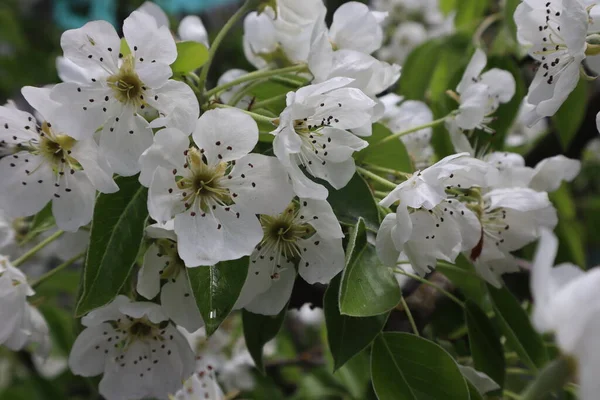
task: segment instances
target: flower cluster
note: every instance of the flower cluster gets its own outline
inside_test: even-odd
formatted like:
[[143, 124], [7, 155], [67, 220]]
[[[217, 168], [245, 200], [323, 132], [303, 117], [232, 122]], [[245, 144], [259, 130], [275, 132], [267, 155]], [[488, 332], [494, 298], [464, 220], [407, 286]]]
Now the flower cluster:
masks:
[[[16, 267], [66, 231], [90, 241], [82, 283], [82, 292], [103, 280], [112, 281], [109, 295], [81, 313], [84, 328], [73, 344], [67, 363], [74, 374], [88, 377], [102, 375], [98, 390], [107, 400], [156, 399], [223, 399], [227, 391], [252, 389], [255, 356], [240, 339], [221, 325], [231, 311], [242, 310], [243, 315], [280, 316], [288, 306], [297, 285], [326, 285], [342, 274], [345, 282], [369, 278], [346, 276], [346, 265], [358, 262], [353, 243], [367, 217], [364, 248], [373, 253], [373, 269], [383, 264], [397, 273], [421, 279], [441, 265], [454, 264], [462, 254], [483, 280], [501, 289], [503, 274], [521, 270], [516, 253], [557, 226], [558, 216], [548, 194], [578, 176], [581, 162], [560, 155], [544, 159], [530, 168], [521, 154], [491, 149], [492, 123], [518, 92], [514, 72], [489, 66], [486, 51], [477, 47], [446, 90], [453, 108], [444, 112], [425, 95], [418, 100], [396, 94], [404, 60], [409, 52], [425, 39], [452, 32], [454, 14], [443, 15], [436, 1], [377, 1], [377, 12], [360, 2], [346, 2], [335, 11], [328, 27], [323, 0], [249, 0], [218, 35], [209, 53], [207, 32], [198, 17], [184, 17], [176, 34], [170, 31], [169, 19], [155, 4], [147, 3], [127, 16], [122, 26], [123, 38], [107, 21], [94, 21], [63, 33], [57, 65], [62, 82], [46, 88], [24, 87], [21, 92], [29, 106], [29, 112], [7, 105], [0, 107], [0, 249], [12, 259], [0, 255], [0, 343], [15, 351], [32, 346], [42, 357], [49, 354], [51, 341], [43, 316], [28, 300], [37, 282]], [[600, 53], [594, 37], [594, 6], [579, 0], [548, 1], [524, 0], [514, 13], [520, 39], [540, 66], [528, 92], [506, 141], [511, 146], [524, 146], [547, 129], [544, 118], [554, 115], [578, 82], [582, 62]], [[564, 338], [553, 316], [569, 312], [571, 303], [552, 300], [549, 287], [564, 297], [580, 287], [571, 267], [559, 269], [574, 280], [562, 289], [550, 282], [549, 264], [539, 253], [534, 266], [533, 292], [537, 302], [533, 320], [540, 331], [557, 330], [560, 348], [584, 358], [575, 342], [580, 336]], [[112, 209], [104, 203], [118, 192], [124, 193], [123, 178], [143, 197], [138, 226], [119, 226], [122, 237], [139, 235], [140, 249], [120, 249], [111, 231], [98, 233]], [[228, 70], [212, 88], [207, 82], [208, 72], [223, 35], [243, 16], [243, 54], [258, 71]], [[184, 72], [187, 47], [206, 52], [208, 59]], [[256, 87], [274, 82], [286, 90], [257, 102]], [[93, 247], [130, 254], [102, 257], [103, 270], [93, 270]], [[352, 199], [357, 185], [373, 213], [368, 218]], [[390, 37], [388, 29], [406, 14], [420, 14], [420, 22], [404, 22]], [[67, 250], [55, 250], [68, 266], [84, 255], [77, 245], [75, 254], [66, 258]], [[117, 267], [134, 272], [126, 282], [114, 282], [115, 273]], [[12, 249], [27, 242], [35, 244], [18, 259]], [[580, 327], [589, 323], [590, 315], [573, 322]], [[440, 134], [450, 145], [440, 152]], [[58, 230], [36, 237], [55, 223]], [[126, 258], [130, 265], [105, 265]], [[397, 152], [380, 164], [380, 154]]]

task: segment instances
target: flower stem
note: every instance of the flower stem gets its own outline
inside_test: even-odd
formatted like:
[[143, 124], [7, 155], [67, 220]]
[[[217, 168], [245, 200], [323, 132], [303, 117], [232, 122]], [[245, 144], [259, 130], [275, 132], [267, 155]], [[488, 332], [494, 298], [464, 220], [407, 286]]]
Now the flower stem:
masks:
[[59, 272], [68, 267], [81, 258], [85, 256], [85, 251], [80, 253], [61, 264], [55, 268], [49, 271], [31, 283], [31, 286], [34, 288], [45, 281], [50, 278], [55, 274]]
[[401, 293], [401, 299], [400, 299], [403, 309], [404, 310], [406, 314], [414, 334], [417, 336], [420, 336], [418, 329], [415, 322], [414, 318], [406, 301], [403, 295]]
[[259, 79], [268, 78], [273, 76], [287, 73], [298, 72], [302, 71], [307, 70], [306, 64], [301, 64], [299, 65], [294, 65], [294, 66], [270, 70], [260, 70], [249, 73], [222, 85], [216, 87], [206, 92], [204, 95], [205, 98], [209, 98], [211, 96], [235, 86], [243, 83]]
[[420, 125], [409, 129], [404, 131], [402, 131], [386, 137], [380, 141], [370, 145], [365, 151], [370, 151], [369, 149], [376, 147], [397, 139], [401, 137], [427, 128], [436, 126], [442, 123], [446, 120], [447, 116], [444, 117], [422, 125]]
[[227, 104], [232, 106], [236, 106], [241, 100], [257, 86], [263, 83], [263, 81], [261, 80], [256, 80], [237, 91], [231, 98]]
[[258, 109], [261, 108], [271, 105], [285, 99], [287, 95], [285, 93], [257, 102], [253, 104], [252, 108]]
[[384, 186], [393, 190], [398, 186], [394, 183], [386, 179], [379, 176], [364, 168], [357, 166], [356, 168], [359, 173], [365, 177], [370, 179]]
[[417, 275], [412, 274], [404, 271], [398, 267], [394, 272], [404, 275], [436, 289], [450, 299], [463, 308], [465, 307], [464, 303], [459, 299], [455, 296], [438, 285], [428, 280]]
[[[202, 92], [214, 57], [221, 43], [231, 29], [245, 14], [253, 9], [256, 5], [256, 1], [252, 0], [247, 0], [231, 17], [220, 30], [210, 47], [207, 61], [203, 66], [198, 81], [198, 86]], [[207, 94], [204, 98], [208, 98]]]
[[258, 122], [262, 122], [272, 124], [275, 128], [278, 124], [276, 122], [277, 118], [272, 118], [259, 114], [245, 110], [241, 109], [228, 105], [216, 103], [214, 103], [208, 108], [233, 108], [245, 113], [250, 116], [256, 121]]
[[548, 364], [541, 370], [534, 381], [529, 385], [521, 396], [521, 400], [535, 400], [545, 398], [546, 395], [554, 391], [560, 390], [569, 380], [575, 369], [574, 361], [570, 357], [561, 356]]
[[407, 179], [412, 176], [412, 174], [403, 172], [388, 168], [386, 168], [370, 164], [363, 164], [365, 168], [374, 172], [386, 173], [394, 176], [402, 178]]
[[22, 264], [27, 260], [49, 244], [61, 236], [65, 231], [59, 230], [35, 246], [13, 262], [12, 264], [16, 267]]

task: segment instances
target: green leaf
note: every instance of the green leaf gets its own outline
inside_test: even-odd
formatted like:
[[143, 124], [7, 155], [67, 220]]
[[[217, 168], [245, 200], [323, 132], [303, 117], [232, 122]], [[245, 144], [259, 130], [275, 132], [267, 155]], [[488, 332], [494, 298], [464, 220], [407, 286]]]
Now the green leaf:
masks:
[[208, 50], [205, 45], [194, 41], [183, 41], [177, 43], [177, 59], [171, 64], [171, 68], [174, 74], [183, 74], [195, 71], [203, 65], [205, 64], [208, 59]]
[[493, 303], [496, 319], [509, 347], [513, 349], [519, 356], [521, 361], [534, 371], [544, 366], [548, 361], [548, 355], [541, 336], [536, 332], [530, 322], [529, 317], [518, 301], [505, 287], [498, 289], [488, 284], [488, 289]]
[[386, 332], [379, 335], [374, 341], [371, 358], [371, 369], [373, 385], [379, 400], [469, 399], [469, 391], [466, 383], [455, 361], [446, 351], [436, 344], [426, 339], [408, 333]]
[[464, 296], [481, 306], [484, 304], [486, 296], [486, 289], [484, 281], [476, 274], [475, 267], [468, 260], [462, 253], [456, 260], [453, 267], [440, 263], [435, 267], [446, 276], [455, 286], [459, 288]]
[[111, 301], [119, 294], [135, 263], [139, 248], [142, 242], [147, 218], [147, 189], [139, 184], [137, 176], [130, 177], [117, 177], [116, 182], [120, 190], [111, 194], [100, 194], [97, 199], [92, 220], [89, 246], [84, 267], [82, 293], [76, 307], [75, 314], [81, 316], [94, 309], [103, 306]]
[[371, 136], [363, 138], [368, 142], [370, 146], [362, 150], [354, 155], [357, 161], [371, 164], [382, 167], [404, 172], [413, 172], [414, 170], [411, 159], [403, 143], [399, 138], [395, 140], [386, 143], [380, 146], [370, 147], [385, 138], [394, 134], [387, 127], [378, 123], [373, 125], [373, 131]]
[[505, 370], [505, 364], [504, 351], [499, 336], [491, 322], [483, 311], [473, 302], [469, 300], [465, 303], [465, 317], [467, 324], [469, 343], [472, 358], [476, 369], [486, 374], [502, 387], [504, 386]]
[[517, 42], [517, 28], [516, 24], [514, 20], [514, 14], [518, 5], [521, 3], [521, 0], [506, 0], [505, 3], [503, 12], [504, 16], [503, 20], [509, 32], [511, 37], [516, 44]]
[[364, 220], [360, 218], [350, 236], [346, 250], [346, 266], [343, 272], [339, 294], [339, 302], [341, 314], [358, 317], [374, 316], [382, 314], [394, 308], [400, 301], [401, 292], [393, 273], [387, 266], [382, 265], [376, 253], [375, 247], [367, 242], [366, 231]]
[[426, 101], [427, 89], [429, 88], [433, 72], [437, 65], [438, 58], [437, 57], [441, 44], [441, 40], [437, 39], [425, 42], [413, 50], [409, 55], [404, 64], [402, 74], [399, 81], [399, 94], [408, 99]]
[[558, 214], [558, 224], [556, 228], [556, 232], [560, 242], [556, 263], [568, 261], [580, 266], [586, 266], [586, 254], [585, 245], [588, 238], [584, 233], [584, 229], [581, 223], [577, 218], [576, 212], [577, 208], [567, 183], [565, 183], [556, 191], [549, 194], [551, 199], [557, 210]]
[[278, 315], [274, 316], [255, 314], [246, 310], [242, 310], [242, 316], [244, 336], [246, 345], [255, 363], [257, 369], [264, 374], [263, 355], [263, 348], [265, 344], [275, 337], [280, 330], [285, 318], [287, 307], [286, 305]]
[[346, 186], [340, 190], [336, 190], [328, 185], [329, 193], [328, 200], [340, 222], [355, 225], [361, 217], [365, 220], [366, 227], [375, 232], [379, 229], [380, 222], [377, 204], [369, 187], [365, 180], [359, 174], [355, 174]]
[[236, 260], [221, 262], [214, 266], [203, 266], [186, 269], [189, 275], [191, 287], [201, 314], [205, 323], [207, 334], [210, 335], [216, 331], [219, 326], [232, 310], [239, 296], [247, 275], [249, 259], [247, 256]]
[[481, 21], [485, 13], [489, 1], [481, 0], [458, 0], [456, 9], [457, 13], [454, 22], [456, 28], [460, 30], [465, 30], [472, 32], [475, 30]]
[[340, 313], [338, 302], [338, 296], [341, 278], [338, 274], [330, 283], [324, 295], [324, 310], [327, 333], [328, 344], [334, 360], [334, 370], [338, 369], [369, 345], [382, 330], [388, 317], [389, 313], [363, 318], [347, 316]]
[[36, 237], [40, 234], [52, 228], [56, 225], [54, 217], [52, 213], [52, 202], [49, 202], [45, 207], [34, 216], [32, 221], [28, 232], [20, 243], [21, 245], [26, 243], [30, 241]]
[[559, 135], [560, 142], [564, 150], [568, 148], [583, 122], [587, 110], [588, 92], [588, 82], [584, 79], [580, 79], [578, 84], [558, 111], [552, 118], [553, 123]]

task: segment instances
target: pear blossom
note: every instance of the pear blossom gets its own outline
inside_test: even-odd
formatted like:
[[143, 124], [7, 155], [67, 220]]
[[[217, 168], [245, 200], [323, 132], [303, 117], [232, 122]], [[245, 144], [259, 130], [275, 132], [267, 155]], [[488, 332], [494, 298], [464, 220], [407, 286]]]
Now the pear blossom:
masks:
[[289, 174], [296, 194], [301, 197], [325, 199], [328, 193], [326, 188], [308, 178], [302, 170], [301, 166], [312, 176], [325, 180], [337, 189], [344, 187], [355, 173], [355, 164], [351, 154], [366, 147], [368, 143], [352, 134], [348, 130], [370, 124], [375, 103], [359, 89], [348, 87], [353, 81], [348, 78], [334, 78], [325, 82], [304, 87], [295, 92], [288, 92], [286, 100], [286, 107], [280, 115], [278, 128], [271, 133], [276, 136], [273, 143], [274, 152]]
[[113, 180], [111, 168], [103, 158], [98, 147], [92, 138], [76, 140], [76, 134], [59, 121], [54, 120], [59, 104], [50, 99], [50, 89], [26, 87], [22, 90], [23, 95], [44, 119], [40, 123], [29, 113], [0, 106], [0, 146], [9, 150], [12, 154], [0, 159], [0, 207], [9, 217], [30, 216], [41, 210], [48, 202], [52, 200], [52, 211], [59, 229], [74, 231], [91, 221], [95, 199], [96, 190], [106, 193], [116, 192], [118, 187]]
[[[159, 26], [153, 16], [141, 11], [135, 11], [124, 21], [123, 32], [131, 54], [120, 53], [121, 41], [112, 25], [104, 21], [91, 21], [81, 28], [67, 31], [62, 35], [61, 42], [65, 57], [83, 70], [85, 82], [66, 82], [56, 85], [52, 90], [51, 98], [62, 104], [53, 115], [57, 122], [78, 139], [90, 138], [96, 130], [100, 130], [99, 145], [114, 171], [122, 175], [132, 175], [139, 172], [138, 158], [152, 143], [152, 128], [167, 126], [191, 133], [199, 113], [199, 106], [191, 88], [184, 83], [170, 79], [172, 72], [169, 65], [175, 61], [177, 52], [174, 40], [167, 26]], [[145, 117], [152, 119], [149, 123]]]
[[495, 170], [489, 164], [470, 157], [465, 152], [447, 157], [422, 171], [417, 171], [406, 181], [402, 183], [379, 203], [386, 208], [398, 202], [396, 212], [386, 215], [377, 234], [376, 243], [377, 253], [384, 264], [394, 266], [400, 261], [408, 260], [416, 273], [423, 275], [434, 268], [437, 259], [453, 262], [460, 252], [473, 248], [477, 243], [481, 234], [481, 227], [475, 214], [457, 199], [449, 196], [445, 191], [453, 188], [462, 189], [485, 186], [496, 178]]
[[291, 203], [284, 212], [278, 215], [261, 215], [261, 222], [264, 233], [264, 238], [251, 255], [248, 274], [236, 305], [258, 314], [275, 315], [279, 313], [289, 300], [296, 275], [295, 265], [297, 265], [299, 275], [310, 284], [319, 283], [327, 283], [342, 270], [345, 264], [345, 256], [342, 244], [343, 232], [328, 201], [299, 198], [298, 202]]
[[563, 182], [570, 182], [579, 174], [581, 167], [581, 162], [578, 160], [570, 159], [562, 155], [559, 155], [547, 158], [541, 161], [533, 168], [525, 166], [525, 159], [520, 155], [515, 153], [503, 152], [494, 152], [485, 156], [484, 160], [497, 168], [499, 172], [498, 179], [492, 187], [497, 188], [528, 187], [537, 191], [553, 192], [557, 190]]
[[37, 309], [27, 303], [27, 297], [36, 294], [27, 282], [27, 278], [20, 270], [13, 266], [5, 256], [0, 255], [0, 318], [2, 322], [0, 329], [0, 344], [5, 346], [14, 351], [20, 350], [30, 344], [35, 344], [35, 353], [43, 358], [47, 357], [50, 351], [51, 342], [48, 327], [43, 317]]
[[281, 212], [288, 204], [293, 194], [285, 171], [276, 158], [257, 154], [248, 154], [258, 142], [258, 127], [251, 117], [236, 109], [218, 109], [205, 112], [197, 122], [192, 147], [187, 135], [175, 129], [164, 129], [156, 133], [154, 143], [140, 158], [141, 169], [140, 182], [149, 187], [148, 207], [151, 218], [163, 224], [174, 218], [174, 231], [177, 236], [177, 247], [179, 255], [187, 267], [215, 264], [220, 261], [236, 259], [250, 254], [264, 236], [256, 214]]
[[600, 269], [596, 267], [586, 271], [573, 264], [565, 263], [553, 267], [558, 248], [558, 240], [551, 232], [542, 230], [531, 273], [531, 289], [534, 303], [532, 321], [537, 331], [541, 333], [553, 333], [559, 349], [567, 356], [571, 357], [577, 364], [576, 372], [578, 380], [578, 398], [585, 400], [595, 400], [600, 389], [600, 383], [597, 377], [598, 366], [600, 362], [595, 339], [600, 331], [599, 321], [600, 309], [597, 293], [600, 282]]
[[556, 212], [546, 192], [538, 192], [528, 188], [510, 188], [508, 189], [496, 189], [482, 195], [483, 209], [480, 219], [482, 230], [480, 242], [470, 252], [469, 257], [474, 263], [476, 271], [479, 275], [491, 284], [497, 287], [502, 285], [501, 274], [519, 271], [517, 263], [511, 253], [538, 239], [543, 229], [553, 229], [558, 222]]
[[526, 121], [529, 127], [544, 117], [551, 116], [555, 114], [576, 86], [579, 80], [581, 64], [586, 56], [586, 36], [588, 31], [590, 18], [584, 4], [579, 0], [548, 1], [544, 0], [524, 0], [516, 9], [514, 16], [518, 31], [518, 39], [522, 45], [529, 47], [529, 55], [539, 62], [540, 66], [530, 86], [527, 101], [535, 107], [527, 113]]
[[[231, 69], [222, 74], [219, 78], [217, 82], [217, 86], [220, 86], [230, 82], [248, 73], [246, 70], [240, 69]], [[248, 85], [243, 83], [222, 91], [219, 95], [219, 99], [224, 103], [230, 103], [234, 97], [236, 93], [245, 88]], [[250, 96], [246, 95], [239, 100], [236, 104], [230, 104], [247, 110], [252, 100]]]
[[[385, 108], [384, 114], [380, 122], [387, 126], [394, 133], [405, 131], [429, 123], [433, 121], [433, 113], [425, 103], [419, 101], [407, 100], [400, 96], [390, 93], [381, 97], [380, 101], [384, 104]], [[432, 128], [426, 128], [400, 137], [413, 161], [418, 169], [426, 167], [430, 165], [430, 160], [433, 156], [433, 149], [430, 144], [432, 133]]]
[[163, 311], [168, 318], [178, 325], [183, 327], [190, 331], [195, 331], [204, 325], [203, 321], [194, 297], [185, 265], [177, 253], [177, 239], [173, 231], [173, 220], [164, 225], [154, 224], [145, 229], [148, 237], [155, 240], [146, 251], [142, 266], [138, 273], [137, 292], [147, 299], [152, 299], [160, 293], [160, 301]]
[[381, 25], [387, 15], [385, 12], [371, 11], [368, 6], [362, 3], [354, 1], [350, 1], [339, 6], [333, 15], [332, 23], [329, 29], [329, 38], [335, 49], [348, 49], [370, 54], [377, 50], [381, 47], [384, 37], [384, 33]]
[[194, 373], [190, 378], [185, 381], [183, 387], [175, 395], [170, 397], [171, 400], [225, 400], [225, 395], [217, 380], [215, 371], [207, 369]]
[[147, 302], [133, 302], [124, 296], [120, 295], [107, 305], [92, 311], [81, 319], [85, 328], [75, 340], [68, 360], [70, 369], [76, 374], [84, 376], [94, 376], [103, 374], [99, 387], [100, 394], [108, 400], [126, 400], [153, 397], [163, 399], [180, 388], [182, 382], [192, 375], [194, 368], [194, 355], [186, 339], [168, 319], [159, 305]]
[[478, 129], [489, 132], [493, 132], [487, 125], [491, 120], [491, 116], [501, 104], [509, 102], [515, 94], [516, 88], [516, 81], [510, 72], [495, 68], [482, 73], [487, 63], [487, 56], [481, 49], [477, 49], [471, 59], [456, 90], [459, 95], [460, 104], [456, 114], [446, 119], [446, 126], [450, 133], [451, 139], [457, 151], [475, 153], [463, 132]]
[[246, 57], [256, 68], [261, 69], [272, 65], [281, 66], [290, 65], [307, 61], [310, 48], [310, 39], [315, 26], [325, 18], [326, 10], [322, 0], [309, 0], [301, 2], [294, 0], [277, 0], [275, 10], [269, 6], [264, 9], [262, 13], [252, 12], [245, 16], [243, 44]]

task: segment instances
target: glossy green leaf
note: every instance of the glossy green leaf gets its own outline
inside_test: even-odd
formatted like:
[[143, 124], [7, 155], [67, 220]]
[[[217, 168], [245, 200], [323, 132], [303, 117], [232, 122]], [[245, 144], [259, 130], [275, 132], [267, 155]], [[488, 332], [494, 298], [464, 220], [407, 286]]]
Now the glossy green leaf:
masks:
[[398, 93], [408, 99], [425, 101], [427, 95], [427, 91], [430, 85], [431, 77], [437, 65], [438, 58], [437, 57], [440, 50], [441, 40], [435, 39], [426, 42], [414, 49], [409, 55], [404, 64], [402, 74], [399, 81], [399, 89]]
[[205, 45], [194, 41], [183, 41], [177, 43], [177, 59], [170, 65], [174, 74], [183, 74], [195, 71], [207, 62], [208, 58], [208, 50]]
[[564, 183], [559, 189], [549, 195], [558, 212], [558, 224], [556, 228], [556, 233], [559, 239], [559, 251], [556, 259], [556, 263], [567, 262], [572, 262], [580, 266], [586, 266], [586, 251], [585, 246], [587, 238], [581, 223], [577, 218], [576, 212], [577, 208], [568, 184]]
[[369, 187], [365, 180], [359, 174], [355, 174], [346, 186], [340, 190], [336, 190], [329, 186], [329, 195], [327, 200], [330, 204], [340, 222], [348, 224], [356, 224], [360, 218], [364, 219], [367, 228], [375, 232], [378, 230], [380, 222], [377, 204]]
[[458, 0], [456, 3], [456, 16], [454, 20], [454, 24], [457, 29], [464, 30], [471, 32], [475, 31], [475, 30], [482, 20], [489, 2], [482, 0]]
[[456, 363], [450, 355], [438, 345], [426, 339], [408, 333], [384, 332], [377, 337], [373, 344], [371, 359], [371, 369], [373, 385], [379, 400], [469, 399], [469, 391], [466, 383]]
[[587, 108], [588, 94], [588, 87], [589, 83], [584, 79], [580, 79], [578, 84], [558, 111], [552, 118], [553, 123], [558, 133], [561, 145], [566, 150], [577, 133], [584, 120]]
[[413, 172], [414, 170], [411, 159], [402, 141], [399, 139], [391, 141], [379, 146], [375, 145], [380, 141], [393, 134], [388, 128], [378, 123], [373, 125], [373, 131], [371, 136], [363, 138], [368, 142], [370, 146], [362, 150], [355, 155], [356, 161], [372, 164], [378, 166], [404, 172]]
[[325, 293], [324, 300], [324, 311], [327, 330], [327, 338], [330, 350], [334, 360], [334, 370], [338, 369], [369, 345], [382, 330], [388, 317], [388, 313], [380, 315], [368, 317], [353, 317], [341, 314], [339, 309], [338, 296], [341, 278], [338, 274], [330, 283]]
[[216, 266], [203, 266], [187, 269], [189, 275], [191, 287], [201, 314], [205, 323], [207, 334], [210, 335], [215, 332], [225, 318], [229, 315], [239, 296], [247, 275], [249, 259], [247, 256], [236, 260], [219, 262]]
[[119, 191], [111, 194], [100, 194], [97, 199], [92, 220], [89, 246], [84, 267], [82, 292], [76, 307], [75, 315], [81, 316], [95, 308], [102, 306], [113, 300], [120, 292], [134, 265], [144, 234], [144, 230], [148, 216], [147, 205], [147, 189], [139, 184], [137, 176], [130, 177], [117, 177], [116, 182], [119, 187]]
[[355, 226], [350, 236], [346, 250], [346, 266], [343, 272], [339, 294], [339, 302], [341, 314], [358, 317], [374, 316], [382, 314], [394, 308], [400, 301], [401, 292], [393, 273], [387, 266], [382, 265], [376, 253], [375, 247], [367, 242], [365, 221], [361, 218]]
[[493, 303], [496, 319], [509, 347], [513, 349], [519, 356], [521, 361], [534, 371], [544, 366], [548, 361], [548, 355], [542, 338], [535, 330], [531, 324], [529, 317], [516, 298], [504, 287], [499, 289], [488, 284], [488, 289]]
[[262, 373], [264, 373], [263, 356], [263, 348], [265, 344], [275, 337], [280, 330], [284, 321], [287, 309], [286, 305], [278, 315], [271, 316], [255, 314], [246, 310], [242, 310], [242, 317], [245, 342], [249, 352], [255, 363], [256, 368]]
[[476, 369], [486, 374], [503, 388], [504, 384], [505, 370], [505, 364], [504, 351], [499, 336], [491, 322], [483, 311], [473, 302], [468, 300], [465, 304], [465, 317], [467, 324], [469, 343], [472, 358]]
[[46, 206], [33, 217], [29, 230], [25, 236], [20, 243], [21, 245], [27, 243], [36, 237], [40, 234], [52, 228], [56, 225], [54, 217], [52, 211], [52, 202], [49, 202]]

